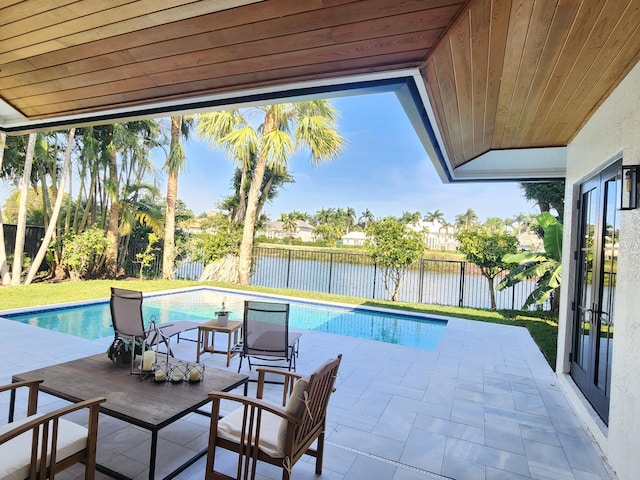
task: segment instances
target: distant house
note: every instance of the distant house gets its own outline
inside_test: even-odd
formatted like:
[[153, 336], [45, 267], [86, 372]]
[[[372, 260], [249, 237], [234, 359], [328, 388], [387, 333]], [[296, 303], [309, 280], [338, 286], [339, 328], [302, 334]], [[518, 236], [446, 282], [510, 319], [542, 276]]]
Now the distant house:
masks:
[[540, 252], [544, 251], [544, 243], [542, 238], [538, 235], [532, 232], [528, 231], [517, 235], [518, 243], [518, 250], [528, 251], [533, 252]]
[[429, 222], [421, 220], [417, 223], [408, 225], [409, 228], [415, 231], [423, 232], [425, 243], [428, 249], [435, 250], [458, 250], [459, 243], [455, 238], [454, 232], [452, 228], [445, 228], [439, 221]]
[[278, 221], [273, 221], [267, 222], [265, 230], [258, 233], [263, 233], [268, 238], [273, 239], [296, 238], [306, 242], [311, 242], [317, 240], [313, 234], [313, 226], [305, 221], [298, 220], [296, 223], [296, 227], [295, 231], [285, 231], [284, 226], [284, 222]]
[[352, 231], [342, 236], [341, 239], [343, 245], [354, 246], [362, 246], [365, 244], [366, 236], [364, 232], [358, 231]]

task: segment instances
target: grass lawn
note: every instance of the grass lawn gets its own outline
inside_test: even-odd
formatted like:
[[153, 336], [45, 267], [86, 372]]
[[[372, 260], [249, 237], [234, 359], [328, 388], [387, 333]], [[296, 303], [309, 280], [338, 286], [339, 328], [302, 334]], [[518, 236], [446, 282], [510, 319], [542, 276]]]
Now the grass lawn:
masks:
[[557, 317], [548, 312], [496, 311], [489, 310], [375, 300], [313, 292], [259, 287], [240, 287], [234, 284], [206, 283], [193, 281], [139, 280], [94, 280], [88, 281], [53, 283], [38, 283], [25, 286], [8, 286], [0, 287], [0, 310], [94, 299], [109, 298], [111, 286], [148, 292], [202, 285], [216, 286], [248, 291], [270, 293], [304, 298], [395, 309], [517, 326], [521, 326], [527, 328], [550, 365], [555, 369], [557, 338]]

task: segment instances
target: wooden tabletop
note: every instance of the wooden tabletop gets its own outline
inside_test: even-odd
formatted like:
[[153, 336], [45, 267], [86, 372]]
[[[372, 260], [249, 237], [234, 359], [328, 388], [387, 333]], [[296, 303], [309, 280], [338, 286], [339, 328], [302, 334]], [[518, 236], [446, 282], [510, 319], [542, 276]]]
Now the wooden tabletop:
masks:
[[226, 326], [222, 326], [218, 325], [217, 319], [213, 319], [206, 322], [198, 324], [198, 328], [201, 330], [211, 330], [216, 332], [225, 333], [232, 333], [239, 329], [243, 326], [243, 321], [235, 321], [229, 320]]
[[104, 353], [19, 374], [13, 375], [13, 381], [43, 379], [40, 390], [74, 403], [102, 395], [108, 400], [100, 406], [102, 412], [150, 430], [157, 430], [209, 402], [208, 392], [215, 390], [220, 391], [228, 391], [246, 383], [249, 376], [211, 367], [206, 367], [203, 381], [198, 383], [185, 382], [174, 384], [169, 382], [157, 383], [148, 378], [141, 380], [139, 375], [129, 374], [129, 365], [115, 366]]

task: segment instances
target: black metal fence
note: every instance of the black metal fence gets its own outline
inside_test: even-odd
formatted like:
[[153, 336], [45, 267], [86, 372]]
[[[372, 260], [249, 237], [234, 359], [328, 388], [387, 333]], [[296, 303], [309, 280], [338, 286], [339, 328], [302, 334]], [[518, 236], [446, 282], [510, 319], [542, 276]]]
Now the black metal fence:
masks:
[[[329, 293], [364, 298], [390, 300], [390, 296], [385, 287], [383, 271], [367, 255], [344, 252], [326, 252], [314, 250], [288, 249], [268, 247], [255, 247], [252, 273], [250, 281], [252, 285]], [[474, 264], [462, 261], [422, 259], [406, 271], [398, 297], [398, 301], [479, 308], [491, 308], [488, 281]], [[536, 281], [525, 281], [503, 291], [495, 291], [495, 287], [504, 275], [495, 279], [494, 287], [497, 309], [519, 309], [536, 286]], [[177, 265], [175, 276], [180, 279], [198, 280], [205, 266], [200, 262], [185, 261]], [[145, 269], [145, 278], [161, 277], [161, 257]], [[131, 264], [128, 274], [139, 276], [139, 266]], [[550, 302], [540, 307], [544, 310], [550, 310]]]
[[[385, 287], [383, 271], [367, 255], [341, 252], [324, 252], [263, 247], [255, 247], [251, 285], [321, 292], [365, 298], [390, 300], [391, 296]], [[406, 271], [398, 297], [398, 301], [480, 308], [491, 308], [489, 282], [474, 264], [462, 261], [422, 259]], [[498, 309], [519, 309], [536, 286], [536, 281], [525, 281], [502, 291], [495, 291], [495, 286], [503, 278], [504, 274], [493, 280], [496, 304]], [[548, 301], [541, 309], [549, 310], [551, 305]]]
[[[24, 254], [31, 259], [34, 259], [42, 243], [45, 233], [44, 227], [40, 226], [26, 226], [25, 231]], [[15, 243], [17, 228], [17, 226], [13, 224], [3, 224], [3, 230], [5, 247], [5, 251], [8, 256], [12, 256], [15, 249]], [[40, 270], [44, 270], [48, 269], [46, 260], [40, 265]]]

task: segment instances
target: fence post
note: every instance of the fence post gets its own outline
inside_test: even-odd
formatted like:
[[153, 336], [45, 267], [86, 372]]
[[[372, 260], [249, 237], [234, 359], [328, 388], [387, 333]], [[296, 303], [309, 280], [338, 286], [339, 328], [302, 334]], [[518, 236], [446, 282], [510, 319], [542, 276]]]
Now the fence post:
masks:
[[464, 303], [464, 295], [465, 273], [465, 268], [466, 264], [465, 262], [461, 262], [460, 267], [460, 276], [459, 297], [459, 307], [463, 307]]
[[332, 272], [333, 262], [333, 252], [331, 252], [330, 255], [329, 269], [328, 286], [328, 293], [331, 293]]
[[515, 285], [514, 285], [511, 287], [512, 291], [512, 302], [511, 309], [514, 310], [515, 310]]
[[374, 267], [373, 282], [373, 286], [372, 299], [375, 299], [376, 284], [377, 272], [377, 262], [374, 262]]
[[426, 260], [421, 258], [420, 260], [419, 277], [419, 284], [418, 299], [418, 303], [422, 303], [423, 301], [423, 293], [424, 267], [424, 263]]
[[291, 263], [291, 256], [292, 250], [288, 250], [288, 256], [287, 269], [286, 282], [286, 287], [284, 288], [289, 288], [290, 271]]

